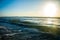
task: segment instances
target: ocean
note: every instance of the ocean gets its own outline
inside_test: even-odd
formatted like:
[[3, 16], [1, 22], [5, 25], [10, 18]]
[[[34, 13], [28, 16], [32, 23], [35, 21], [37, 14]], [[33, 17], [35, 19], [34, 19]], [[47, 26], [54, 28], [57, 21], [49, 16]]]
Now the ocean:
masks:
[[[4, 33], [4, 34], [1, 34], [4, 35], [3, 37], [4, 37], [5, 40], [7, 40], [7, 38], [8, 38], [8, 40], [60, 40], [60, 36], [58, 36], [60, 34], [59, 32], [57, 32], [59, 34], [56, 36], [56, 35], [54, 35], [56, 31], [55, 31], [55, 28], [58, 28], [60, 30], [59, 28], [60, 28], [60, 18], [59, 17], [54, 17], [52, 18], [52, 17], [0, 17], [0, 29], [1, 29], [1, 32], [0, 33], [2, 32], [2, 33]], [[53, 31], [53, 34], [50, 33]], [[6, 36], [5, 38], [4, 36]], [[11, 38], [10, 38], [11, 35]], [[7, 36], [7, 35], [9, 35]], [[54, 26], [55, 26], [55, 27]], [[3, 30], [4, 29], [4, 30]], [[52, 30], [53, 29], [53, 30]], [[7, 31], [8, 30], [8, 31]], [[52, 30], [52, 31], [51, 30]], [[6, 32], [7, 32], [7, 33]], [[6, 34], [5, 33], [6, 33]], [[20, 36], [19, 36], [20, 35]], [[2, 37], [2, 36], [1, 36]], [[8, 37], [9, 36], [9, 37]]]

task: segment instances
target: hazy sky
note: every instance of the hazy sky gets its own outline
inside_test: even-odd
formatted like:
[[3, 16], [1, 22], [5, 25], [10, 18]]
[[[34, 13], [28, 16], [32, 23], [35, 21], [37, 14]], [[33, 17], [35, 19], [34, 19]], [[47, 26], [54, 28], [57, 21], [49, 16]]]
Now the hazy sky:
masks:
[[[48, 0], [0, 0], [0, 16], [42, 16], [43, 15], [41, 11], [42, 9], [42, 5], [46, 2], [48, 2]], [[60, 3], [59, 5], [60, 0], [53, 0], [53, 2], [56, 2], [58, 6], [58, 7], [60, 11]], [[59, 12], [58, 11], [58, 13], [59, 13]]]

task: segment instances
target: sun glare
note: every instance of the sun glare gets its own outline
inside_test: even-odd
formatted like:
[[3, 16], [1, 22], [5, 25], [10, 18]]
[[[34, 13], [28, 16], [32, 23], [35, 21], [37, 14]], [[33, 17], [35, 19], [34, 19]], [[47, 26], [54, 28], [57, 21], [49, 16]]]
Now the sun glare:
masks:
[[[43, 13], [43, 16], [46, 17], [56, 17], [56, 16], [58, 9], [57, 4], [53, 2], [47, 2], [43, 7], [43, 11], [42, 9]], [[46, 19], [46, 21], [47, 25], [51, 25], [52, 23], [52, 25], [57, 22], [52, 22], [52, 19]]]
[[54, 17], [55, 16], [57, 11], [57, 7], [56, 4], [53, 3], [53, 2], [49, 2], [45, 4], [43, 8], [43, 12], [44, 16], [50, 17]]

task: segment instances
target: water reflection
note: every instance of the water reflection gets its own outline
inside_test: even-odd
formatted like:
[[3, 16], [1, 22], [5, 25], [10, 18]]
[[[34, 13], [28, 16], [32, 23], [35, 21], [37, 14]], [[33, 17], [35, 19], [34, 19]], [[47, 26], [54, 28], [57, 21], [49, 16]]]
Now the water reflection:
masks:
[[[22, 17], [15, 17], [17, 18], [13, 17], [4, 17], [0, 18], [0, 39], [4, 40], [8, 40], [6, 39], [11, 40], [60, 40], [60, 30], [59, 32], [60, 28], [60, 18], [46, 18], [42, 17], [44, 18], [36, 17], [26, 17], [28, 18]], [[22, 19], [23, 19], [23, 20], [22, 21]]]

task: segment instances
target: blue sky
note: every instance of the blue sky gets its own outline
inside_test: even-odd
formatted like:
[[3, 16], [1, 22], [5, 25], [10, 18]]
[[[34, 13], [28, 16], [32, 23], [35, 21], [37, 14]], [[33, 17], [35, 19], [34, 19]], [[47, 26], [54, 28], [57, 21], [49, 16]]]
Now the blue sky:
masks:
[[36, 13], [40, 13], [38, 11], [38, 10], [41, 11], [41, 7], [44, 2], [45, 1], [39, 0], [4, 0], [0, 1], [0, 10], [1, 14], [0, 12], [1, 16], [27, 16], [31, 15], [34, 16], [34, 13], [36, 17], [36, 14], [38, 15], [40, 15]]

